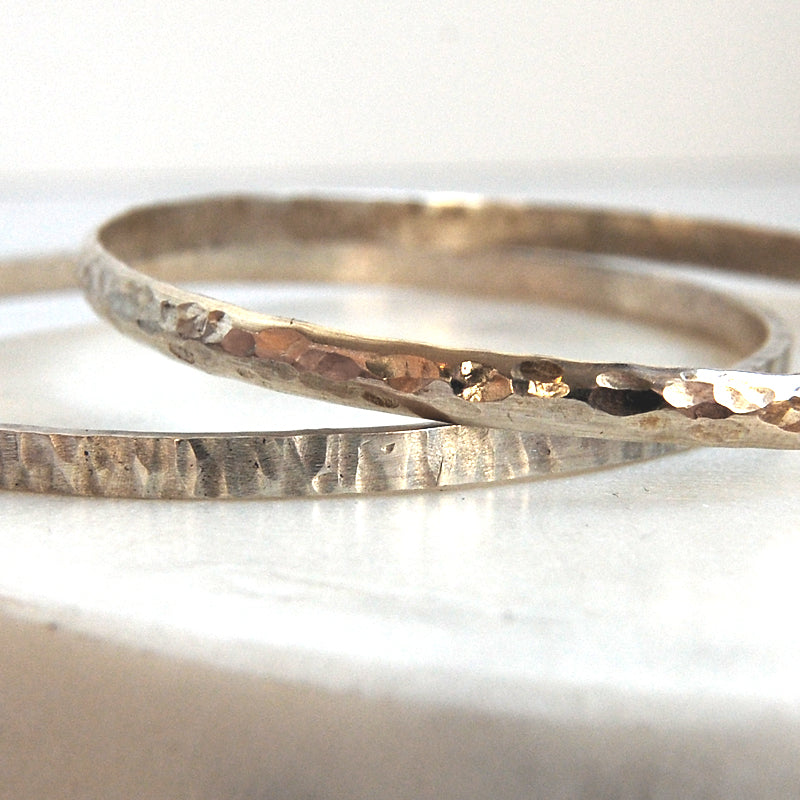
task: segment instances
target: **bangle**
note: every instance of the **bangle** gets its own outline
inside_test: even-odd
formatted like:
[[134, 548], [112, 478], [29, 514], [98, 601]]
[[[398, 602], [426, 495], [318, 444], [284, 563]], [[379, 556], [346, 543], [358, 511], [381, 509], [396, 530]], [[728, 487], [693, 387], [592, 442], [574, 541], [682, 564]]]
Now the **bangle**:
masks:
[[[693, 263], [767, 274], [790, 274], [800, 262], [800, 236], [741, 226], [650, 215], [490, 202], [336, 200], [332, 199], [223, 197], [152, 206], [131, 211], [103, 225], [81, 255], [81, 282], [92, 305], [121, 330], [208, 372], [244, 379], [274, 389], [369, 408], [378, 408], [450, 423], [631, 440], [713, 445], [797, 448], [800, 441], [800, 376], [763, 374], [786, 369], [786, 343], [766, 321], [707, 288], [635, 269], [604, 269], [543, 259], [533, 267], [529, 257], [545, 248]], [[309, 323], [258, 314], [167, 284], [176, 276], [193, 279], [250, 278], [391, 283], [525, 300], [556, 299], [692, 330], [737, 346], [745, 357], [734, 369], [667, 368], [438, 347], [422, 343], [359, 337]], [[378, 245], [392, 254], [375, 256]]]
[[[528, 434], [451, 425], [418, 424], [392, 428], [226, 433], [154, 433], [60, 429], [0, 423], [0, 488], [75, 495], [132, 498], [232, 498], [340, 494], [413, 490], [550, 476], [646, 459], [675, 450], [666, 444], [617, 442], [587, 438]], [[75, 261], [69, 255], [0, 262], [0, 296], [75, 288]]]

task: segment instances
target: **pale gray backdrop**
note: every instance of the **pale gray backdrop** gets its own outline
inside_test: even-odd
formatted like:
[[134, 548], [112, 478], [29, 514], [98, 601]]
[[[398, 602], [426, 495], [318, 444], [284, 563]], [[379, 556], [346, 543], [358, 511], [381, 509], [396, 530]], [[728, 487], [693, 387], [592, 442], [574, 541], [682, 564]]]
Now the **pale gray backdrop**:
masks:
[[800, 136], [800, 9], [796, 0], [677, 0], [668, 3], [613, 0], [396, 2], [307, 0], [165, 2], [158, 0], [118, 4], [89, 0], [6, 0], [0, 22], [0, 171], [258, 167], [523, 160], [723, 158], [780, 159], [797, 155]]

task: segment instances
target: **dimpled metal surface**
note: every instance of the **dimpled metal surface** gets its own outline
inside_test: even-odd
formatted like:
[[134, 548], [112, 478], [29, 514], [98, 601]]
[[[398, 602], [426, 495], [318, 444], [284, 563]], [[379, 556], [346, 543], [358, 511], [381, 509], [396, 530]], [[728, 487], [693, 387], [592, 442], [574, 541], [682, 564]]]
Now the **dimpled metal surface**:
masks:
[[[52, 429], [22, 424], [0, 424], [0, 488], [71, 495], [161, 499], [254, 498], [406, 491], [550, 476], [650, 458], [676, 449], [656, 443], [616, 442], [589, 438], [527, 434], [462, 426], [419, 424], [390, 428], [227, 433], [154, 433]], [[0, 262], [0, 296], [75, 288], [75, 261], [70, 255]], [[6, 374], [4, 380], [13, 381], [13, 374]]]
[[[81, 281], [93, 306], [122, 330], [202, 369], [280, 390], [368, 408], [378, 408], [446, 422], [527, 431], [682, 444], [784, 448], [800, 448], [800, 376], [767, 374], [786, 367], [787, 340], [763, 317], [756, 321], [741, 307], [707, 288], [634, 270], [593, 269], [545, 255], [533, 269], [526, 254], [566, 250], [692, 263], [774, 275], [793, 274], [800, 262], [800, 236], [744, 226], [649, 215], [478, 201], [365, 201], [327, 199], [227, 197], [135, 209], [104, 225], [82, 255]], [[258, 314], [165, 284], [170, 275], [195, 278], [252, 278], [393, 283], [514, 299], [554, 299], [690, 330], [739, 346], [744, 359], [733, 368], [657, 368], [634, 364], [582, 362], [555, 357], [457, 349], [412, 342], [359, 337], [309, 323]], [[378, 246], [388, 248], [380, 258], [373, 251]]]
[[503, 481], [572, 472], [649, 458], [669, 452], [668, 445], [527, 434], [460, 426], [433, 426], [390, 430], [306, 431], [278, 433], [172, 435], [102, 432], [73, 433], [0, 428], [0, 484], [1, 488], [91, 496], [158, 498], [214, 498], [279, 497], [404, 491]]

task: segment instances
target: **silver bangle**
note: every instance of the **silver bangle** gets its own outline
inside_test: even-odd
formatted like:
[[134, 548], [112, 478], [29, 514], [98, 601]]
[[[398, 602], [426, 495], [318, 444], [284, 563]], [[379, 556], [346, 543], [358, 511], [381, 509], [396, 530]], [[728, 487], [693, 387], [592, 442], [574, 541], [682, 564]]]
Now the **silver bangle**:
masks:
[[[769, 274], [791, 274], [800, 262], [800, 236], [748, 227], [649, 215], [485, 202], [410, 202], [224, 197], [139, 208], [104, 224], [87, 246], [81, 258], [81, 282], [94, 308], [125, 332], [208, 372], [244, 379], [270, 388], [368, 408], [379, 408], [445, 422], [518, 430], [683, 444], [793, 448], [800, 446], [800, 376], [764, 374], [786, 368], [787, 340], [770, 323], [720, 294], [682, 281], [624, 270], [594, 269], [546, 260], [533, 269], [527, 261], [533, 248], [553, 248], [694, 263]], [[523, 299], [557, 299], [693, 330], [740, 346], [743, 359], [734, 369], [676, 368], [570, 361], [550, 356], [524, 356], [358, 337], [309, 323], [258, 314], [170, 285], [175, 276], [194, 279], [247, 278], [391, 283]], [[374, 258], [377, 245], [394, 255]], [[338, 244], [346, 256], [330, 255]]]
[[[587, 438], [526, 434], [464, 426], [420, 424], [393, 428], [226, 433], [149, 433], [76, 429], [70, 430], [0, 423], [0, 489], [125, 498], [257, 498], [415, 490], [549, 476], [642, 460], [672, 451], [673, 447], [651, 443], [626, 443]], [[75, 288], [75, 262], [69, 255], [12, 260], [0, 263], [0, 296]]]

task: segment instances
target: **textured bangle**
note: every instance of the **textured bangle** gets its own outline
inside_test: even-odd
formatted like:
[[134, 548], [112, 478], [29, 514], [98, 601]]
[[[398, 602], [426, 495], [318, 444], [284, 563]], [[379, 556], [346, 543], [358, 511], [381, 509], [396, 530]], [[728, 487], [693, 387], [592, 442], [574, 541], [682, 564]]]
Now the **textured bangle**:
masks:
[[[214, 498], [275, 497], [411, 490], [548, 476], [619, 464], [657, 456], [675, 449], [667, 445], [528, 434], [450, 425], [415, 425], [393, 428], [234, 433], [153, 433], [54, 429], [24, 425], [0, 424], [0, 488], [77, 495], [140, 498]], [[75, 287], [75, 263], [68, 255], [0, 262], [0, 296]], [[13, 375], [4, 375], [4, 381], [13, 381]]]
[[[674, 443], [795, 448], [800, 440], [800, 376], [763, 374], [785, 368], [786, 342], [743, 308], [700, 286], [629, 270], [588, 269], [546, 260], [535, 269], [525, 260], [532, 248], [550, 248], [694, 263], [769, 274], [790, 274], [800, 262], [800, 236], [740, 226], [649, 215], [496, 203], [358, 201], [317, 198], [276, 199], [229, 197], [154, 206], [131, 211], [103, 225], [82, 254], [81, 280], [91, 304], [120, 329], [206, 371], [251, 381], [275, 389], [363, 407], [384, 409], [451, 423]], [[248, 278], [394, 283], [516, 299], [556, 299], [701, 332], [739, 347], [748, 356], [733, 369], [675, 368], [569, 361], [549, 356], [523, 356], [358, 337], [308, 323], [257, 314], [164, 283], [175, 274], [191, 279]], [[373, 257], [378, 245], [394, 252], [393, 257]], [[335, 243], [346, 255], [330, 255]]]

